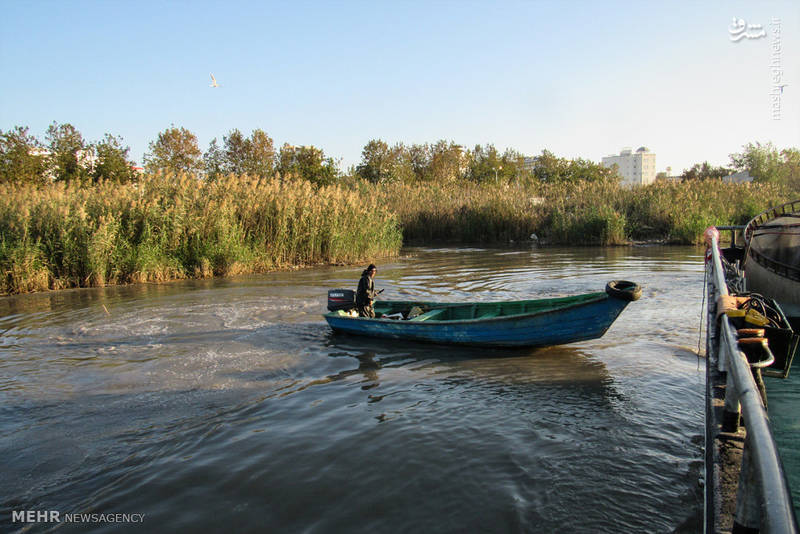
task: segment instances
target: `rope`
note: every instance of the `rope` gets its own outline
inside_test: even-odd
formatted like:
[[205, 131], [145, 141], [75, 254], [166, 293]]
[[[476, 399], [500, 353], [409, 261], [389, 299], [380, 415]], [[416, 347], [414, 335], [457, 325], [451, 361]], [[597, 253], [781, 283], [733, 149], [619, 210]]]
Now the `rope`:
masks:
[[705, 303], [707, 291], [708, 270], [708, 264], [706, 264], [704, 271], [703, 298], [702, 298], [700, 314], [700, 323], [698, 341], [697, 351], [696, 353], [698, 358], [697, 362], [698, 368], [698, 372], [700, 369], [700, 358], [701, 356], [700, 349], [702, 337], [704, 320], [703, 318], [704, 314]]

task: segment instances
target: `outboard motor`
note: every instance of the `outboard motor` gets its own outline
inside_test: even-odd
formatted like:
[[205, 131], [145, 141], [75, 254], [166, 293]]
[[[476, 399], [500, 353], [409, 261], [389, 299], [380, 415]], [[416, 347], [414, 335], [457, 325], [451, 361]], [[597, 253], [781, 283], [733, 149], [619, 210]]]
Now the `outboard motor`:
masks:
[[343, 289], [328, 290], [328, 300], [327, 309], [330, 311], [335, 311], [340, 310], [347, 311], [355, 308], [355, 291]]

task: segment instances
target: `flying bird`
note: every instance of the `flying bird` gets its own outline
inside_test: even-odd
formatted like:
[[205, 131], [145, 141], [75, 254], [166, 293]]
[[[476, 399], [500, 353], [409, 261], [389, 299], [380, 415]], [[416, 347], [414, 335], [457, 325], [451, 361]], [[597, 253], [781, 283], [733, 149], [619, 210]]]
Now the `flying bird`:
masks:
[[210, 85], [210, 87], [215, 88], [220, 86], [217, 82], [213, 74], [210, 74], [212, 82]]

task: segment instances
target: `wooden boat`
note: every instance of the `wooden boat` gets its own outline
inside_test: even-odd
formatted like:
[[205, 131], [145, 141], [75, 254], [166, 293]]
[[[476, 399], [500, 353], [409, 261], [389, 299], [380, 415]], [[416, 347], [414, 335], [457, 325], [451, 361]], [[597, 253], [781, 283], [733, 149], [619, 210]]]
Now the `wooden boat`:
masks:
[[744, 231], [746, 254], [744, 265], [747, 289], [775, 299], [790, 319], [800, 317], [800, 199], [768, 210], [756, 216], [749, 222]]
[[329, 312], [323, 316], [334, 331], [367, 336], [439, 343], [484, 346], [528, 347], [557, 345], [599, 338], [604, 334], [629, 302], [637, 300], [641, 295], [641, 286], [629, 281], [612, 281], [607, 284], [605, 291], [558, 298], [496, 302], [470, 303], [448, 303], [413, 301], [377, 301], [374, 306], [376, 319], [358, 317], [352, 306], [352, 290], [329, 290]]

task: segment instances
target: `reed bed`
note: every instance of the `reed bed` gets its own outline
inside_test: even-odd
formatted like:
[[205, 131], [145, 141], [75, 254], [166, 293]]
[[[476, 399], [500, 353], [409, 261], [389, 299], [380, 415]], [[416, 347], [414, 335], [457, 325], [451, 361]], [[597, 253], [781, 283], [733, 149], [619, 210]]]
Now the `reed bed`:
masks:
[[657, 183], [646, 187], [624, 188], [613, 182], [584, 182], [553, 184], [508, 183], [498, 184], [391, 184], [374, 188], [374, 194], [400, 218], [406, 243], [422, 243], [436, 241], [471, 243], [503, 243], [529, 240], [532, 234], [551, 244], [574, 245], [623, 245], [635, 240], [656, 240], [677, 244], [700, 244], [704, 229], [710, 225], [743, 224], [762, 210], [789, 200], [792, 194], [787, 188], [771, 184], [724, 184], [719, 180], [688, 183]]
[[93, 186], [54, 184], [43, 187], [0, 184], [0, 257], [0, 291], [7, 294], [71, 287], [81, 287], [134, 282], [157, 282], [191, 277], [205, 277], [259, 272], [294, 265], [361, 261], [397, 253], [403, 242], [396, 215], [375, 199], [338, 186], [316, 187], [307, 182], [228, 176], [207, 183], [190, 176], [145, 176], [138, 184], [101, 183]]
[[0, 183], [0, 292], [7, 294], [53, 289], [262, 272], [287, 266], [320, 263], [349, 263], [394, 255], [405, 243], [497, 244], [528, 241], [534, 233], [545, 243], [567, 245], [620, 245], [636, 240], [658, 240], [679, 244], [697, 244], [708, 225], [743, 224], [766, 208], [793, 199], [791, 190], [772, 184], [735, 185], [712, 181], [689, 183], [660, 183], [628, 190], [610, 182], [477, 184], [472, 182], [372, 184], [361, 180], [343, 180], [340, 185], [317, 187], [305, 181], [229, 176], [206, 182], [191, 176], [153, 175], [133, 184], [101, 183], [89, 186], [54, 184], [41, 187]]

